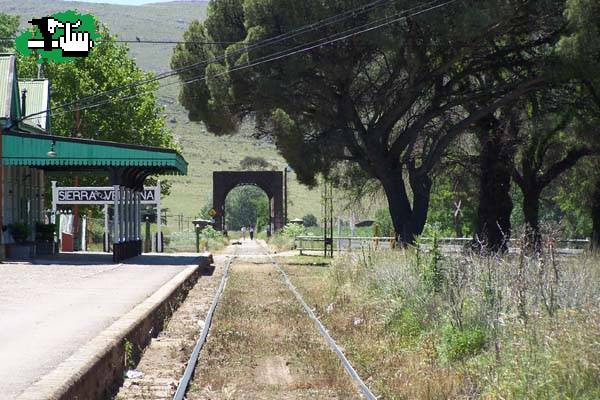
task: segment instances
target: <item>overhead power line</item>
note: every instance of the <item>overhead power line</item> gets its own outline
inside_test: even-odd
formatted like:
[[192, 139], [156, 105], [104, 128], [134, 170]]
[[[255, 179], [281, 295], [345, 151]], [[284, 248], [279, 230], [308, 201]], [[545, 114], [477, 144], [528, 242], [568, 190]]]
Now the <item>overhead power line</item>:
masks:
[[[375, 0], [373, 2], [315, 22], [301, 26], [292, 30], [251, 44], [231, 52], [227, 55], [233, 56], [285, 41], [330, 25], [365, 13], [382, 6], [400, 0]], [[80, 98], [76, 100], [58, 105], [42, 112], [24, 117], [23, 119], [50, 111], [76, 105], [82, 105], [87, 101], [97, 97], [109, 95], [118, 91], [143, 85], [158, 80], [167, 78], [211, 63], [220, 62], [224, 60], [226, 56], [220, 56], [201, 61], [162, 73], [150, 78], [140, 80], [124, 85], [118, 86], [109, 90]], [[416, 9], [441, 0], [436, 0], [419, 6], [415, 7], [409, 10]]]
[[[392, 24], [447, 6], [458, 0], [449, 0], [445, 2], [416, 12], [408, 14], [405, 12], [399, 13], [353, 28], [338, 33], [309, 43], [300, 45], [281, 51], [273, 53], [255, 60], [251, 63], [242, 65], [229, 69], [224, 72], [212, 76], [217, 77], [234, 72], [254, 67], [263, 64], [283, 59], [295, 55], [307, 52], [326, 45], [336, 43], [358, 35], [373, 31]], [[129, 95], [106, 100], [93, 104], [64, 111], [54, 115], [62, 115], [77, 110], [84, 110], [98, 107], [111, 102], [131, 99], [147, 93], [147, 90]], [[161, 85], [162, 88], [176, 84], [189, 84], [207, 79], [205, 73], [188, 79], [182, 82], [176, 81]]]
[[[226, 73], [237, 71], [305, 52], [328, 44], [333, 43], [395, 23], [410, 17], [419, 15], [454, 3], [456, 0], [445, 1], [441, 4], [439, 0], [426, 3], [429, 7], [424, 9], [423, 5], [399, 12], [390, 16], [358, 26], [312, 42], [298, 45], [260, 58], [248, 64], [230, 69]], [[96, 97], [109, 95], [121, 90], [135, 87], [164, 79], [200, 66], [225, 60], [223, 55], [212, 59], [206, 60], [167, 72], [148, 79], [138, 81], [100, 93], [81, 98], [75, 101], [58, 105], [47, 110], [26, 116], [21, 119], [28, 119], [47, 112], [65, 108], [70, 106], [78, 105], [74, 108], [54, 115], [59, 115], [77, 110], [83, 110], [97, 107], [110, 102], [128, 99], [144, 94], [146, 91], [131, 95], [109, 99], [88, 105], [82, 105], [83, 101]], [[298, 32], [311, 26], [310, 30], [316, 29], [320, 22], [309, 24], [290, 32], [261, 41], [228, 54], [228, 57], [237, 52], [241, 53], [250, 50], [264, 47], [299, 35]], [[205, 79], [203, 74], [183, 82], [172, 82], [160, 87], [164, 87], [180, 83], [186, 84]], [[384, 3], [394, 2], [399, 0], [379, 0], [370, 4], [382, 5]], [[366, 8], [373, 9], [367, 5], [355, 10], [348, 11], [343, 14], [355, 13]], [[332, 16], [324, 20], [326, 24], [331, 24]]]
[[[208, 45], [229, 45], [237, 42], [219, 41], [182, 41], [169, 39], [159, 40], [147, 40], [141, 39], [135, 38], [137, 39], [125, 39], [103, 40], [96, 40], [95, 43], [104, 43], [108, 42], [125, 43], [132, 44], [130, 43], [147, 44], [185, 44]], [[0, 41], [14, 41], [17, 37], [0, 37]]]

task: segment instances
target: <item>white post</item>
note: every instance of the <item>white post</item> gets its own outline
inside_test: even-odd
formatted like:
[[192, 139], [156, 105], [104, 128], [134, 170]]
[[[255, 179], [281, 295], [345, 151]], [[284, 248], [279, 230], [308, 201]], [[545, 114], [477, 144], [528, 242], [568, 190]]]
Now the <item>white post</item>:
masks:
[[86, 238], [87, 224], [87, 216], [85, 215], [83, 216], [82, 217], [82, 239], [81, 247], [83, 252], [87, 251], [87, 242]]
[[120, 234], [121, 236], [120, 227], [120, 218], [121, 220], [120, 211], [120, 186], [114, 184], [114, 202], [113, 225], [113, 243], [118, 244], [120, 241]]
[[105, 204], [104, 207], [104, 248], [107, 253], [109, 250], [109, 229], [108, 208], [108, 204]]
[[119, 225], [120, 225], [119, 229], [120, 235], [119, 239], [119, 243], [123, 243], [125, 240], [125, 222], [124, 224], [125, 218], [125, 211], [124, 202], [125, 192], [123, 187], [119, 187], [120, 196], [119, 197], [119, 202], [120, 210], [119, 217], [120, 215], [119, 221]]
[[130, 205], [130, 191], [126, 186], [124, 189], [124, 205], [125, 209], [124, 218], [125, 238], [124, 242], [129, 242], [130, 240], [130, 218], [131, 214]]
[[139, 192], [137, 193], [136, 194], [136, 238], [139, 242], [141, 239], [141, 193]]
[[134, 240], [135, 238], [134, 219], [135, 221], [135, 193], [131, 188], [129, 191], [130, 217], [129, 219], [130, 231], [130, 241]]
[[157, 180], [156, 193], [155, 199], [156, 198], [157, 221], [157, 233], [156, 248], [157, 252], [161, 252], [162, 246], [162, 232], [161, 209], [161, 185], [160, 180]]
[[56, 216], [57, 208], [58, 196], [57, 185], [57, 181], [51, 181], [52, 189], [52, 205], [51, 222], [52, 224], [56, 224]]

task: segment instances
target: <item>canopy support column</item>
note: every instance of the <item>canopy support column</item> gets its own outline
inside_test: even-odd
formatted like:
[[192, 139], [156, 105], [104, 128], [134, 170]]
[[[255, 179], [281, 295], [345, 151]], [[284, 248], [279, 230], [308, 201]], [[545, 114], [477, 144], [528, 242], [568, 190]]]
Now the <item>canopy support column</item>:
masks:
[[120, 245], [119, 247], [121, 237], [120, 226], [121, 217], [120, 208], [120, 200], [121, 190], [119, 185], [114, 185], [114, 197], [113, 220], [113, 259], [115, 262], [119, 260], [118, 254], [117, 254], [120, 250]]

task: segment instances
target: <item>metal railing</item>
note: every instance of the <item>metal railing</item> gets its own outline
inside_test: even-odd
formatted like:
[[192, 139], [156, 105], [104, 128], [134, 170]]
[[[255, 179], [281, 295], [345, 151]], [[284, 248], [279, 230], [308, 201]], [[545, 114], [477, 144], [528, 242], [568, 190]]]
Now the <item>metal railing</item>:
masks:
[[[394, 237], [333, 237], [333, 245], [335, 251], [348, 251], [365, 248], [390, 249], [395, 247], [396, 242]], [[295, 241], [296, 249], [300, 251], [300, 255], [305, 251], [324, 251], [324, 238], [320, 236], [296, 236]], [[567, 250], [581, 250], [590, 247], [590, 239], [561, 239], [555, 241], [555, 248]], [[438, 245], [447, 247], [450, 250], [458, 250], [469, 245], [473, 242], [473, 238], [454, 238], [445, 237], [441, 238], [437, 238]], [[420, 237], [421, 244], [427, 247], [433, 243], [434, 238], [430, 237]], [[511, 239], [509, 242], [509, 247], [513, 248], [517, 247], [518, 239]]]

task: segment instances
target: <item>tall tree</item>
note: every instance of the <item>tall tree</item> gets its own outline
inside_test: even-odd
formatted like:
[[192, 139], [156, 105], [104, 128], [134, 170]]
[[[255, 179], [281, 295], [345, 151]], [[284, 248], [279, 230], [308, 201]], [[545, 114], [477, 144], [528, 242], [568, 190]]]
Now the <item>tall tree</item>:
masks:
[[555, 89], [549, 90], [532, 97], [528, 104], [529, 115], [523, 116], [523, 120], [519, 127], [519, 138], [520, 144], [516, 162], [513, 171], [513, 177], [522, 192], [524, 221], [528, 230], [529, 242], [533, 249], [538, 249], [540, 242], [540, 201], [543, 191], [562, 174], [569, 170], [582, 158], [593, 154], [594, 150], [592, 144], [593, 138], [585, 138], [582, 132], [590, 133], [587, 127], [579, 126], [587, 117], [577, 112], [582, 105], [573, 92], [576, 88], [569, 85], [561, 90]]
[[[129, 54], [127, 46], [118, 42], [103, 25], [96, 29], [101, 33], [101, 38], [87, 57], [78, 58], [72, 62], [59, 64], [44, 62], [43, 67], [44, 77], [49, 79], [51, 84], [51, 133], [63, 136], [78, 136], [85, 138], [171, 148], [176, 147], [171, 131], [167, 129], [163, 113], [165, 109], [157, 104], [156, 92], [159, 82], [152, 82], [115, 91], [109, 95], [90, 98], [73, 105], [76, 99], [80, 99], [151, 78], [152, 74], [143, 71]], [[38, 73], [38, 65], [35, 53], [28, 57], [20, 57], [18, 61], [19, 77], [24, 78], [36, 78]], [[105, 183], [106, 178], [84, 177], [82, 183], [93, 185]], [[170, 183], [162, 180], [162, 191], [164, 196], [170, 194]], [[76, 108], [81, 108], [79, 115], [80, 124], [77, 128]], [[61, 109], [60, 106], [67, 103], [71, 104]], [[62, 183], [69, 182], [64, 179], [58, 179]], [[151, 177], [150, 182], [156, 180]]]
[[[567, 72], [575, 79], [580, 81], [590, 100], [594, 105], [591, 116], [596, 119], [596, 126], [600, 125], [600, 17], [600, 3], [595, 0], [567, 0], [565, 12], [569, 26], [569, 33], [562, 38], [559, 44], [559, 52], [562, 56], [567, 67]], [[600, 178], [594, 182], [591, 210], [591, 216], [593, 223], [593, 232], [592, 236], [594, 248], [600, 249]]]
[[0, 12], [0, 39], [0, 48], [0, 52], [5, 52], [12, 49], [14, 45], [14, 40], [10, 39], [3, 39], [6, 38], [12, 38], [14, 37], [19, 25], [19, 17], [3, 13]]
[[[127, 46], [116, 42], [107, 29], [102, 26], [100, 40], [87, 57], [78, 58], [70, 63], [43, 63], [44, 77], [50, 80], [52, 89], [51, 108], [57, 108], [51, 113], [52, 121], [52, 133], [65, 136], [73, 136], [78, 133], [83, 138], [140, 144], [154, 146], [174, 147], [174, 142], [170, 131], [166, 129], [163, 115], [163, 108], [157, 104], [155, 92], [159, 83], [154, 82], [117, 91], [107, 96], [99, 96], [59, 109], [62, 104], [74, 102], [79, 99], [129, 84], [136, 81], [150, 78], [152, 74], [144, 72], [136, 64], [134, 59], [129, 55]], [[22, 57], [18, 60], [19, 76], [23, 78], [35, 78], [38, 72], [37, 60], [34, 53], [31, 57]], [[75, 121], [75, 110], [80, 107], [80, 126], [76, 130]]]
[[[314, 186], [318, 172], [327, 175], [341, 162], [350, 162], [381, 183], [386, 195], [395, 230], [401, 242], [411, 242], [421, 233], [427, 217], [432, 181], [431, 174], [454, 139], [487, 115], [543, 84], [543, 77], [520, 74], [520, 65], [531, 62], [536, 50], [556, 41], [557, 21], [561, 21], [562, 1], [549, 0], [530, 2], [492, 0], [455, 2], [357, 36], [334, 42], [270, 63], [256, 64], [251, 70], [235, 69], [259, 62], [275, 52], [332, 37], [368, 23], [371, 27], [399, 16], [409, 7], [426, 9], [419, 0], [393, 2], [366, 13], [356, 13], [353, 18], [311, 30], [303, 35], [255, 50], [243, 51], [246, 46], [287, 32], [308, 22], [343, 13], [350, 8], [366, 4], [367, 0], [309, 0], [301, 3], [291, 0], [212, 0], [206, 22], [192, 24], [184, 37], [188, 42], [207, 40], [237, 42], [228, 46], [201, 46], [194, 43], [177, 46], [172, 61], [173, 68], [214, 57], [224, 56], [223, 62], [206, 64], [181, 72], [181, 79], [185, 81], [202, 76], [207, 78], [184, 86], [180, 98], [193, 119], [203, 120], [216, 134], [233, 133], [240, 121], [252, 116], [260, 132], [273, 136], [280, 151], [304, 183]], [[479, 90], [471, 81], [490, 69], [499, 70], [508, 78], [492, 82]], [[475, 108], [464, 107], [475, 103]]]
[[516, 116], [515, 105], [511, 104], [494, 115], [490, 114], [478, 122], [473, 129], [479, 143], [479, 199], [477, 213], [475, 221], [475, 246], [494, 252], [506, 250], [512, 227], [510, 219], [513, 209], [513, 202], [510, 195], [511, 189], [511, 176], [514, 157], [516, 149], [515, 144]]

